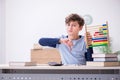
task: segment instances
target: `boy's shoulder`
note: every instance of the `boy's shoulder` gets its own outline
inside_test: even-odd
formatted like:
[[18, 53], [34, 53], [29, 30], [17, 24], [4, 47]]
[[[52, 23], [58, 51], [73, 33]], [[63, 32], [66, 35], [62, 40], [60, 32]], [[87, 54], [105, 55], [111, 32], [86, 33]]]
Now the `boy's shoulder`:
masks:
[[[61, 35], [60, 38], [68, 38], [68, 35]], [[83, 35], [79, 35], [80, 38], [84, 38], [84, 36]]]

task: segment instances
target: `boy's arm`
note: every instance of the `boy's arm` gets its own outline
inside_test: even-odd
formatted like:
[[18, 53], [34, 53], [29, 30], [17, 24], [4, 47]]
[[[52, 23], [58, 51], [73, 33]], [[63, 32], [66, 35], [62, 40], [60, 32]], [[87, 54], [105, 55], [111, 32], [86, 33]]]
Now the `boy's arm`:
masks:
[[92, 47], [88, 47], [92, 44], [92, 37], [90, 33], [88, 32], [86, 32], [85, 37], [86, 46], [87, 48], [87, 52], [85, 54], [86, 61], [93, 61], [92, 55], [93, 53], [93, 48]]
[[57, 43], [58, 44], [59, 44], [59, 40], [61, 39], [58, 38], [42, 38], [39, 40], [39, 44], [43, 46], [47, 46], [54, 47], [55, 48]]
[[87, 50], [87, 52], [85, 54], [86, 61], [93, 61], [92, 55], [93, 53], [93, 48], [91, 47], [90, 46]]

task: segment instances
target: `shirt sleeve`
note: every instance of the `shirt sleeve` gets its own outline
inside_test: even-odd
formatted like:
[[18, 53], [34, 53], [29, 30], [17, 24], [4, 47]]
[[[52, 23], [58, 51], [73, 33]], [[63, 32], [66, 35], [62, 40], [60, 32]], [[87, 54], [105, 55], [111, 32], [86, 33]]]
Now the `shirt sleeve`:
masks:
[[39, 40], [39, 44], [43, 46], [55, 47], [53, 48], [55, 48], [57, 43], [58, 45], [59, 43], [59, 38], [42, 38]]
[[91, 47], [90, 46], [87, 50], [87, 52], [85, 54], [86, 61], [93, 61], [92, 55], [93, 53], [93, 48]]

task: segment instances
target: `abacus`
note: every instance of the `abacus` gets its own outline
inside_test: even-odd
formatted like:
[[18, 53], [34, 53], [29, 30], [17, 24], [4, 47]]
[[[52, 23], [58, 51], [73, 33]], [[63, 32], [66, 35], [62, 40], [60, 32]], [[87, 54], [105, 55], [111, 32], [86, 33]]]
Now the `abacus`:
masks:
[[[108, 46], [108, 48], [110, 44], [109, 37], [108, 23], [107, 21], [106, 24], [93, 26], [86, 26], [85, 24], [85, 29], [86, 33], [89, 32], [91, 34], [92, 38], [92, 44], [90, 45], [89, 46], [87, 41], [87, 47], [93, 47], [104, 46]], [[86, 34], [86, 36], [87, 36], [87, 35]], [[87, 38], [86, 37], [86, 39], [87, 39]]]

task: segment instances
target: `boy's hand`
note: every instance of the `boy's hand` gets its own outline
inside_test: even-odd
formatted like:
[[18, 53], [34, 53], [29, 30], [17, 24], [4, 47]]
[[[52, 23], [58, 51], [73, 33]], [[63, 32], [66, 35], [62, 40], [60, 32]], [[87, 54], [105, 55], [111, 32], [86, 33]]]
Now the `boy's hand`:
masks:
[[69, 38], [62, 39], [61, 37], [60, 42], [61, 43], [62, 43], [68, 46], [71, 51], [73, 45], [72, 40], [67, 39]]
[[92, 37], [90, 33], [88, 32], [86, 32], [85, 35], [85, 41], [87, 45], [88, 46], [92, 44]]

